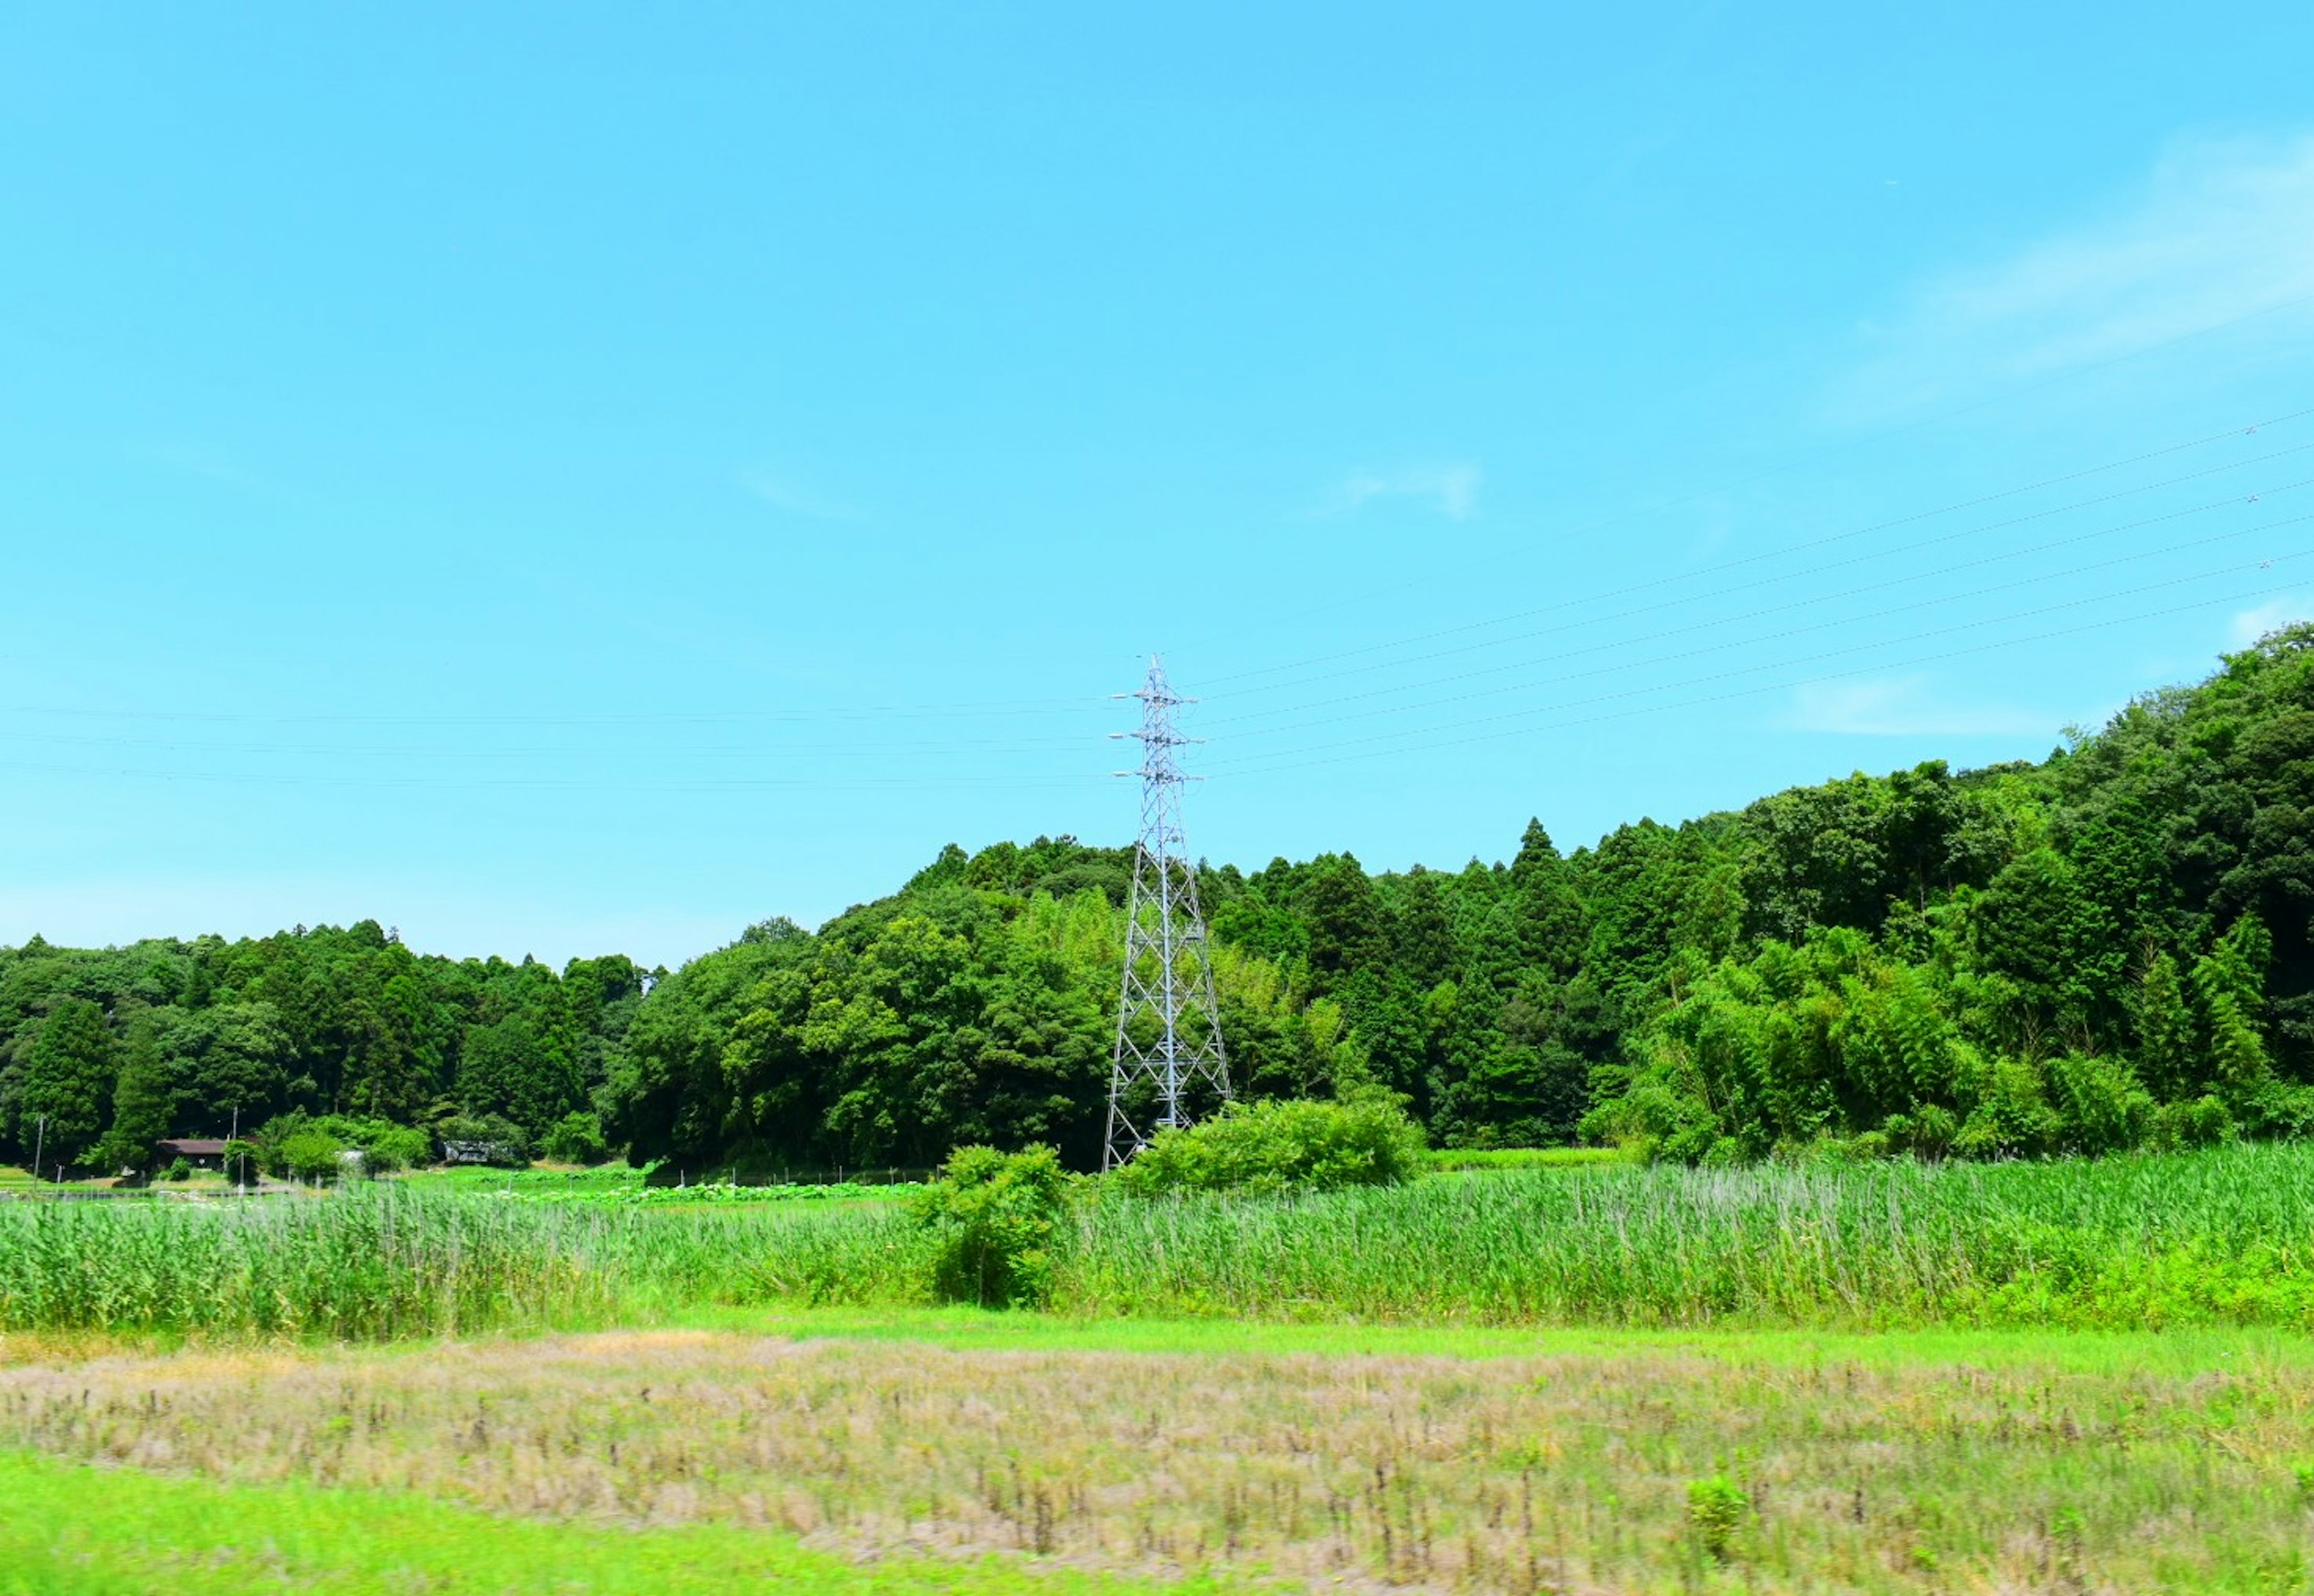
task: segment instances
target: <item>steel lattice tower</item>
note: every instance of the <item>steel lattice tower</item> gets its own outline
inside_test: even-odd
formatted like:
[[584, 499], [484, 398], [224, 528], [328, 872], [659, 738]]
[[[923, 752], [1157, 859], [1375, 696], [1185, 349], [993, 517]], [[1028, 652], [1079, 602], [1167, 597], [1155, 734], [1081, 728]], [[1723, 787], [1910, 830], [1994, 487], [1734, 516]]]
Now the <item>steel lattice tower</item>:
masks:
[[1227, 1100], [1230, 1091], [1207, 936], [1197, 901], [1195, 869], [1186, 856], [1180, 811], [1181, 774], [1175, 756], [1178, 747], [1200, 740], [1181, 736], [1173, 726], [1173, 711], [1189, 701], [1170, 690], [1159, 658], [1153, 656], [1144, 686], [1133, 695], [1144, 705], [1139, 730], [1110, 735], [1142, 741], [1145, 754], [1137, 774], [1143, 781], [1141, 827], [1129, 898], [1121, 994], [1113, 1058], [1104, 1166], [1111, 1168], [1134, 1156], [1159, 1129], [1192, 1123], [1192, 1107], [1205, 1100]]

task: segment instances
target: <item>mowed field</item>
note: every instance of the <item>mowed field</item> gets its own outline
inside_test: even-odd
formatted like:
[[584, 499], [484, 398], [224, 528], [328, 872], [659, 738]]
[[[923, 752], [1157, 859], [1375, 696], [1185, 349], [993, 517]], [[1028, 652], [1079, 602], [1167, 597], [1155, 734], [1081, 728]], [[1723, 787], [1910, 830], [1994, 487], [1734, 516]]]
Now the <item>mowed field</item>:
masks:
[[1332, 1199], [1097, 1204], [1063, 1226], [1049, 1311], [1002, 1313], [916, 1306], [905, 1204], [865, 1201], [618, 1206], [386, 1191], [269, 1204], [12, 1204], [0, 1221], [0, 1592], [1073, 1591], [2301, 1591], [2314, 1588], [2314, 1345], [2304, 1336], [2314, 1238], [2306, 1153], [2254, 1149], [2089, 1166], [1723, 1174], [1612, 1168], [1481, 1172]]

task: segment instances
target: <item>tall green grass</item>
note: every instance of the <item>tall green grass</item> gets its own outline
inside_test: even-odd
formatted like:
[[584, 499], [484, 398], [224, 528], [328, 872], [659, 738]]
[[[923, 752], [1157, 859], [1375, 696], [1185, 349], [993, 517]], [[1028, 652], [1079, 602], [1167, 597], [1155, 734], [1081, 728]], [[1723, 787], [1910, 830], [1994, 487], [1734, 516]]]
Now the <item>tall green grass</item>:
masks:
[[1632, 1154], [1617, 1147], [1550, 1147], [1544, 1148], [1479, 1149], [1434, 1149], [1426, 1155], [1431, 1168], [1442, 1172], [1497, 1171], [1526, 1168], [1570, 1168], [1620, 1165], [1636, 1161]]
[[891, 1210], [757, 1207], [662, 1210], [622, 1205], [513, 1204], [498, 1197], [406, 1190], [384, 1183], [322, 1199], [194, 1204], [11, 1204], [0, 1208], [0, 1330], [130, 1331], [383, 1339], [517, 1327], [570, 1327], [634, 1320], [706, 1304], [785, 1301], [873, 1301], [907, 1296], [900, 1235]]
[[1202, 1199], [1088, 1208], [1063, 1239], [1057, 1276], [1062, 1301], [1077, 1310], [1676, 1326], [1727, 1321], [1854, 1327], [1964, 1325], [2142, 1326], [2212, 1321], [2314, 1327], [2314, 1147], [2260, 1146], [2177, 1156], [2020, 1165], [1600, 1168], [1576, 1181], [1544, 1169], [1262, 1203]]
[[[2089, 1163], [1693, 1169], [1637, 1167], [1498, 1171], [1310, 1196], [1130, 1198], [1109, 1190], [1071, 1204], [1053, 1237], [1047, 1306], [1063, 1312], [1513, 1324], [2139, 1327], [2213, 1322], [2314, 1328], [2314, 1146], [2261, 1146]], [[773, 1204], [681, 1208], [530, 1202], [382, 1185], [322, 1200], [205, 1204], [0, 1204], [0, 1330], [106, 1331], [377, 1338], [650, 1320], [714, 1304], [919, 1302], [931, 1294], [931, 1248], [901, 1204]]]

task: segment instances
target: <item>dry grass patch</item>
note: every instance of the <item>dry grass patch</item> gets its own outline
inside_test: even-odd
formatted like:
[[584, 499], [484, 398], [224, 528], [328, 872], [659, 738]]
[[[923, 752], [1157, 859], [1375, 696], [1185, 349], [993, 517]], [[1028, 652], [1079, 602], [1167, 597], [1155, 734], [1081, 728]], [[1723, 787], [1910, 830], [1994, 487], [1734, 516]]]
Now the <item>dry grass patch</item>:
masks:
[[2202, 1372], [1759, 1358], [1668, 1345], [1503, 1359], [984, 1350], [662, 1332], [370, 1352], [190, 1354], [0, 1368], [0, 1444], [225, 1478], [414, 1490], [499, 1512], [556, 1518], [770, 1525], [855, 1552], [1019, 1550], [1114, 1570], [1262, 1569], [1323, 1583], [1512, 1592], [1709, 1588], [2021, 1591], [2298, 1590], [2313, 1517], [2293, 1469], [2314, 1458], [2314, 1366], [2243, 1353], [2244, 1368]]

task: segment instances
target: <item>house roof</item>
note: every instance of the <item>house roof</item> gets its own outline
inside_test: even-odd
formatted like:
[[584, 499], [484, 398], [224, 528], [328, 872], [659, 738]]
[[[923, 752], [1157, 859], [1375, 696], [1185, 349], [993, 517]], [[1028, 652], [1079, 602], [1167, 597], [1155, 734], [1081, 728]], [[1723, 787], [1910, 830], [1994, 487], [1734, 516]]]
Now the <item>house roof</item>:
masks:
[[225, 1152], [228, 1144], [225, 1140], [205, 1138], [162, 1139], [157, 1144], [162, 1150], [181, 1156], [220, 1156]]

